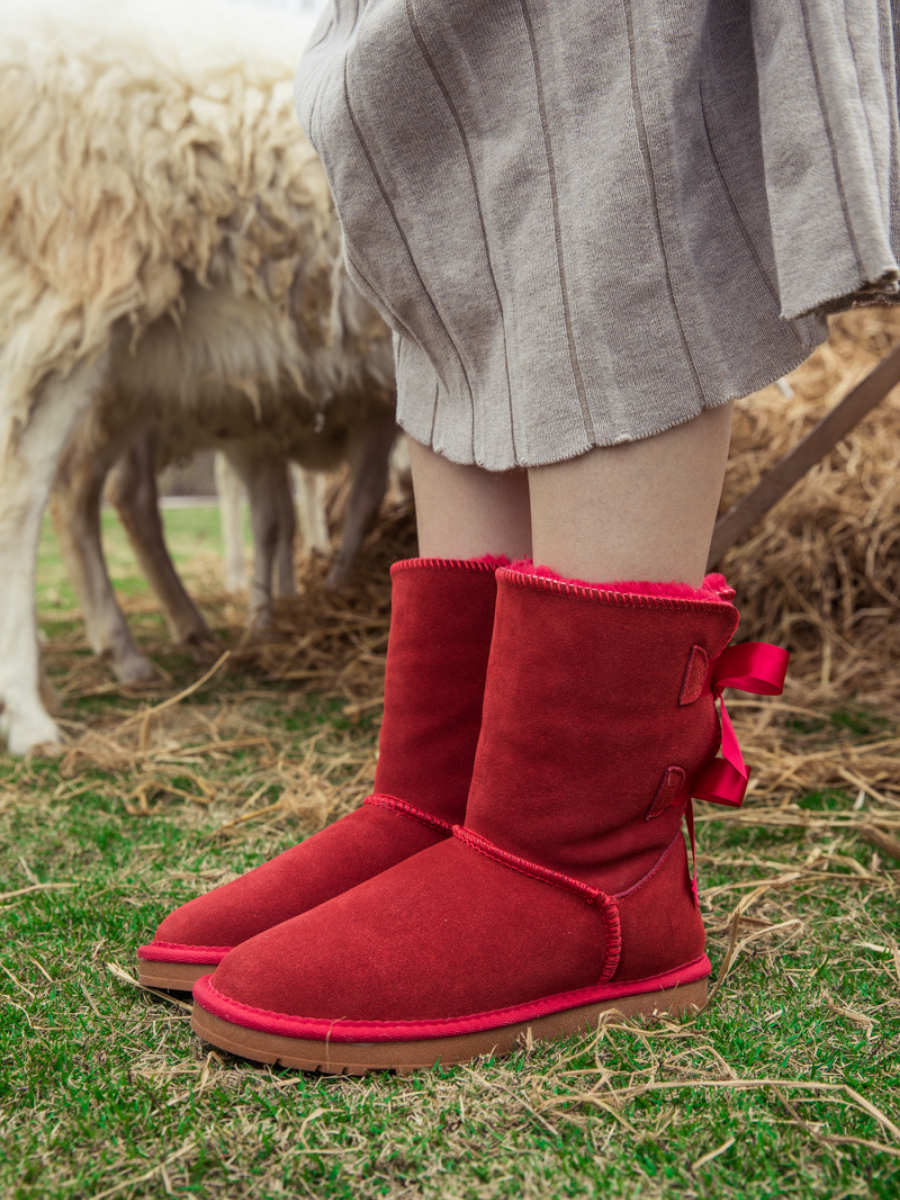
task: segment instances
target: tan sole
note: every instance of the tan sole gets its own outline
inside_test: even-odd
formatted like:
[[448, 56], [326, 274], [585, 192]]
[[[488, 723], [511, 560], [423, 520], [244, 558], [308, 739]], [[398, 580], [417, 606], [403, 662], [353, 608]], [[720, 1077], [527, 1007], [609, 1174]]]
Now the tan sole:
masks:
[[671, 1017], [690, 1015], [705, 1006], [708, 985], [705, 979], [684, 986], [597, 1003], [478, 1033], [415, 1041], [358, 1043], [305, 1040], [251, 1030], [214, 1016], [195, 1003], [192, 1015], [192, 1028], [201, 1038], [228, 1052], [258, 1062], [334, 1074], [362, 1075], [374, 1070], [393, 1070], [401, 1074], [439, 1064], [448, 1066], [466, 1062], [479, 1055], [503, 1056], [516, 1050], [530, 1036], [534, 1041], [560, 1038], [593, 1030], [604, 1013], [615, 1011], [628, 1018], [667, 1014]]
[[215, 971], [217, 964], [202, 964], [154, 961], [138, 959], [138, 982], [145, 986], [168, 990], [191, 992], [194, 984], [199, 978]]

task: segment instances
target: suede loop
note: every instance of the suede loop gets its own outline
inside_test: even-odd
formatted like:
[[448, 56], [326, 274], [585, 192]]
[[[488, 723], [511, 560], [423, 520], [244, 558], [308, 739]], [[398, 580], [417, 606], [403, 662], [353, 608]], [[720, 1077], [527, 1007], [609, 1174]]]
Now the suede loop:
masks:
[[646, 821], [662, 815], [669, 807], [677, 805], [682, 806], [687, 801], [688, 797], [685, 790], [686, 776], [684, 769], [678, 766], [670, 766], [663, 777], [655, 797], [646, 815]]
[[695, 703], [704, 693], [708, 685], [710, 673], [710, 665], [708, 656], [702, 646], [693, 645], [686, 669], [680, 697], [679, 704], [685, 706]]

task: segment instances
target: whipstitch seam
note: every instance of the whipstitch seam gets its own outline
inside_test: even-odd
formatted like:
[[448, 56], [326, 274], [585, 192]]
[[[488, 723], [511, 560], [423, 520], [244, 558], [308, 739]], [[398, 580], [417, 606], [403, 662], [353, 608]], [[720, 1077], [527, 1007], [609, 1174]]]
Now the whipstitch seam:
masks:
[[454, 836], [485, 856], [535, 879], [579, 895], [589, 903], [601, 903], [607, 898], [599, 889], [504, 851], [486, 839], [462, 826], [457, 825], [452, 827]]
[[443, 832], [452, 833], [453, 827], [450, 823], [426, 813], [405, 801], [385, 794], [372, 794], [364, 799], [363, 803], [398, 812], [410, 818]]
[[200, 945], [180, 943], [174, 943], [166, 941], [154, 941], [147, 944], [149, 948], [155, 947], [165, 949], [171, 949], [192, 950], [214, 952], [228, 952], [235, 947], [231, 946], [220, 946]]
[[460, 569], [496, 573], [497, 567], [489, 563], [479, 561], [462, 559], [422, 558], [415, 558], [401, 560], [393, 564], [390, 569], [392, 574], [403, 570], [419, 568], [442, 569]]

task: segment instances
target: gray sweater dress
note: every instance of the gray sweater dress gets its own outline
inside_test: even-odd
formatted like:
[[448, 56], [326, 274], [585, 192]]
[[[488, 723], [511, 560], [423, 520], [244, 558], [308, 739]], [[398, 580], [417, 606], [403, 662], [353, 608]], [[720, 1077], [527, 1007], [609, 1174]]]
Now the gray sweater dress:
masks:
[[566, 460], [591, 448], [648, 437], [776, 379], [801, 362], [826, 335], [824, 314], [860, 303], [897, 302], [900, 241], [900, 138], [895, 40], [900, 32], [900, 0], [331, 0], [298, 69], [295, 100], [306, 131], [323, 159], [342, 223], [348, 271], [396, 332], [399, 421], [411, 436], [454, 461], [499, 470]]

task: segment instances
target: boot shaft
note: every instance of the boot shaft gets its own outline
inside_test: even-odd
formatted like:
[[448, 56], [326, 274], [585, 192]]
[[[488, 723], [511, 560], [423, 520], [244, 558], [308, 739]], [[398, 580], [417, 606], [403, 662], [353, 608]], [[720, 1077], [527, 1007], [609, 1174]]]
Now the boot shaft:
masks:
[[392, 568], [392, 611], [385, 679], [385, 711], [380, 737], [374, 792], [401, 799], [452, 825], [463, 819], [482, 716], [482, 704], [494, 619], [497, 564], [507, 561], [487, 558], [474, 560], [414, 559], [397, 562]]
[[465, 826], [511, 853], [614, 894], [626, 890], [648, 872], [677, 835], [687, 796], [685, 783], [717, 751], [721, 730], [710, 685], [710, 665], [727, 645], [739, 622], [735, 606], [711, 589], [688, 597], [623, 592], [573, 584], [514, 569], [499, 570], [494, 634], [484, 702], [483, 721]]

